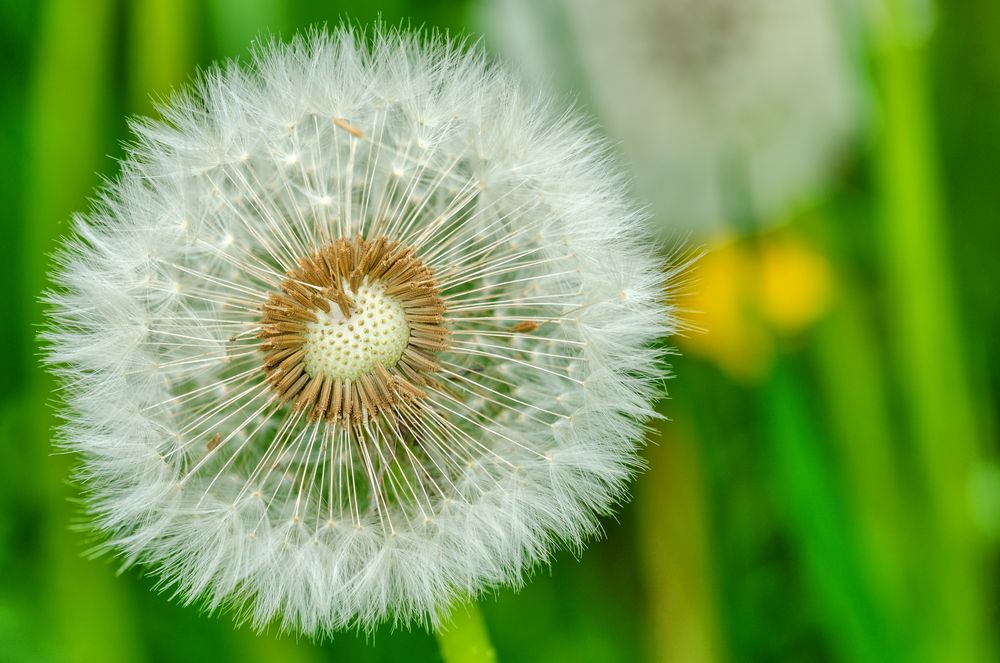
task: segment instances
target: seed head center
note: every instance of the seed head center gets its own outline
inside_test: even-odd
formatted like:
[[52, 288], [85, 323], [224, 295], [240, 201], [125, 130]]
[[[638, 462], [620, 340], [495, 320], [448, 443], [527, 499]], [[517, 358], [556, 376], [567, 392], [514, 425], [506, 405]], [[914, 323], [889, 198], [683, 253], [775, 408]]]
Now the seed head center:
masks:
[[385, 294], [385, 287], [377, 282], [369, 284], [366, 279], [354, 292], [346, 283], [344, 291], [351, 303], [350, 314], [345, 317], [341, 309], [332, 301], [328, 312], [319, 312], [316, 321], [308, 323], [303, 342], [305, 371], [314, 379], [331, 378], [341, 380], [356, 380], [362, 375], [372, 373], [378, 364], [387, 369], [396, 365], [406, 349], [410, 336], [410, 330], [402, 304], [396, 299]]
[[427, 389], [438, 389], [436, 355], [447, 348], [449, 333], [444, 316], [446, 307], [433, 272], [418, 256], [415, 249], [382, 236], [366, 237], [335, 239], [301, 258], [262, 306], [258, 335], [262, 357], [261, 368], [276, 397], [296, 410], [306, 410], [310, 419], [353, 425], [377, 416], [393, 419], [399, 411], [427, 395]]

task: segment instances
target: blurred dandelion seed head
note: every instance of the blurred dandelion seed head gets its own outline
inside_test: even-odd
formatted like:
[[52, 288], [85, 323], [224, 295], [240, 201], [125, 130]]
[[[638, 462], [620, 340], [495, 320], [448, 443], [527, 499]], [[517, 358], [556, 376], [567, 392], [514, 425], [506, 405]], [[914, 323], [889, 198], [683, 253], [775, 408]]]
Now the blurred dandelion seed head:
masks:
[[655, 340], [673, 330], [673, 313], [662, 304], [663, 272], [621, 178], [609, 165], [605, 147], [582, 123], [520, 87], [482, 54], [435, 37], [378, 31], [367, 35], [343, 29], [262, 48], [247, 66], [211, 70], [163, 109], [164, 122], [137, 121], [135, 146], [91, 213], [77, 218], [50, 295], [50, 360], [63, 380], [68, 409], [61, 443], [82, 455], [81, 472], [98, 525], [126, 562], [150, 564], [184, 600], [234, 606], [258, 628], [273, 621], [312, 634], [387, 620], [435, 622], [451, 600], [499, 584], [519, 584], [529, 566], [546, 559], [557, 543], [578, 549], [619, 499], [637, 463], [637, 443], [663, 375]]
[[[639, 193], [652, 202], [659, 226], [671, 233], [689, 232], [696, 236], [711, 235], [738, 222], [779, 220], [821, 190], [840, 157], [849, 149], [859, 123], [861, 96], [834, 8], [830, 0], [541, 0], [492, 0], [489, 18], [502, 51], [518, 55], [529, 71], [546, 80], [554, 65], [577, 76], [559, 76], [556, 80], [572, 80], [573, 92], [586, 97], [620, 143], [622, 155], [631, 168]], [[546, 39], [543, 46], [529, 46], [520, 35], [528, 25], [533, 35], [566, 34], [562, 39]], [[569, 26], [558, 31], [556, 22]]]
[[[756, 11], [753, 4], [728, 0], [677, 0], [673, 2], [644, 3], [634, 15], [628, 16], [627, 20], [636, 22], [630, 28], [637, 31], [648, 31], [648, 25], [658, 26], [661, 31], [661, 39], [643, 41], [640, 47], [645, 48], [652, 66], [669, 68], [675, 76], [693, 86], [708, 86], [722, 69], [731, 65], [729, 61], [738, 59], [755, 46], [753, 40], [759, 36], [753, 32], [754, 22], [750, 12]], [[690, 35], [701, 35], [696, 40]]]

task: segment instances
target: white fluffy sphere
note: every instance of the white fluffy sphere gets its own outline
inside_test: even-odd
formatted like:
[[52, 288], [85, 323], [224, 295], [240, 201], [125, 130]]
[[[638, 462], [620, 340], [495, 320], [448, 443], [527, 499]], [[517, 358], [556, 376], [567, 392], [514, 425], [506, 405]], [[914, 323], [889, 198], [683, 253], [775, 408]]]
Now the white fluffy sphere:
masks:
[[687, 232], [696, 237], [711, 235], [744, 222], [771, 222], [795, 211], [827, 187], [838, 164], [853, 145], [861, 126], [862, 96], [848, 48], [852, 29], [856, 38], [863, 26], [839, 0], [489, 0], [486, 22], [502, 51], [518, 57], [540, 82], [568, 81], [572, 92], [586, 96], [619, 144], [641, 194], [652, 201], [660, 227], [669, 233]]
[[50, 319], [50, 360], [64, 381], [68, 410], [62, 441], [82, 457], [82, 472], [97, 523], [126, 562], [150, 565], [186, 600], [204, 599], [209, 606], [233, 605], [258, 627], [277, 619], [283, 626], [314, 634], [387, 620], [435, 622], [453, 599], [503, 583], [515, 584], [557, 545], [579, 546], [622, 495], [662, 372], [655, 341], [673, 329], [658, 259], [602, 143], [577, 119], [522, 91], [509, 74], [457, 44], [407, 33], [336, 31], [262, 48], [248, 66], [211, 70], [162, 109], [164, 122], [136, 122], [137, 143], [91, 213], [80, 218], [60, 257]]

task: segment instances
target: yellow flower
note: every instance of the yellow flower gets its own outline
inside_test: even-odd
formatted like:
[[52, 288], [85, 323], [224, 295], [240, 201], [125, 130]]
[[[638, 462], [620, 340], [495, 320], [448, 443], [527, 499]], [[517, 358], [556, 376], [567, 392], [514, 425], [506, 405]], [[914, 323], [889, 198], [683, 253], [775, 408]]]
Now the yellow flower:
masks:
[[690, 353], [708, 358], [732, 377], [741, 381], [755, 381], [767, 372], [778, 340], [775, 336], [792, 336], [807, 330], [828, 310], [832, 299], [831, 267], [825, 257], [803, 238], [787, 232], [758, 237], [755, 241], [728, 239], [713, 247], [695, 266], [691, 291], [682, 298], [681, 307], [694, 313], [696, 325], [704, 331], [681, 338], [679, 343]]

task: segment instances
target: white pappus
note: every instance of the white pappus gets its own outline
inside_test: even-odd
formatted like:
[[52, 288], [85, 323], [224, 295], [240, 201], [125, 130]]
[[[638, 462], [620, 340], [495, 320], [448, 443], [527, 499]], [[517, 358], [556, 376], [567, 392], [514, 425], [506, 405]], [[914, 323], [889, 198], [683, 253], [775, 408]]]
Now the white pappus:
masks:
[[697, 238], [739, 229], [739, 222], [769, 223], [796, 212], [829, 186], [840, 163], [856, 145], [863, 126], [865, 98], [862, 82], [855, 73], [849, 46], [863, 34], [864, 22], [850, 2], [836, 0], [489, 0], [484, 18], [503, 53], [516, 55], [538, 80], [547, 82], [555, 68], [559, 79], [588, 99], [619, 143], [623, 159], [630, 164], [639, 192], [652, 202], [661, 227], [670, 234], [685, 230]]
[[521, 89], [513, 77], [477, 50], [437, 37], [378, 29], [368, 34], [341, 28], [259, 48], [249, 65], [211, 69], [162, 108], [163, 121], [139, 120], [128, 156], [89, 214], [80, 216], [58, 259], [48, 329], [49, 361], [61, 378], [67, 407], [60, 443], [81, 456], [80, 475], [96, 524], [125, 563], [148, 565], [184, 600], [232, 607], [258, 628], [272, 622], [313, 635], [388, 621], [437, 623], [452, 601], [501, 584], [517, 584], [558, 545], [579, 549], [619, 499], [639, 462], [637, 448], [664, 372], [660, 339], [674, 330], [661, 262], [604, 144], [578, 118]]

